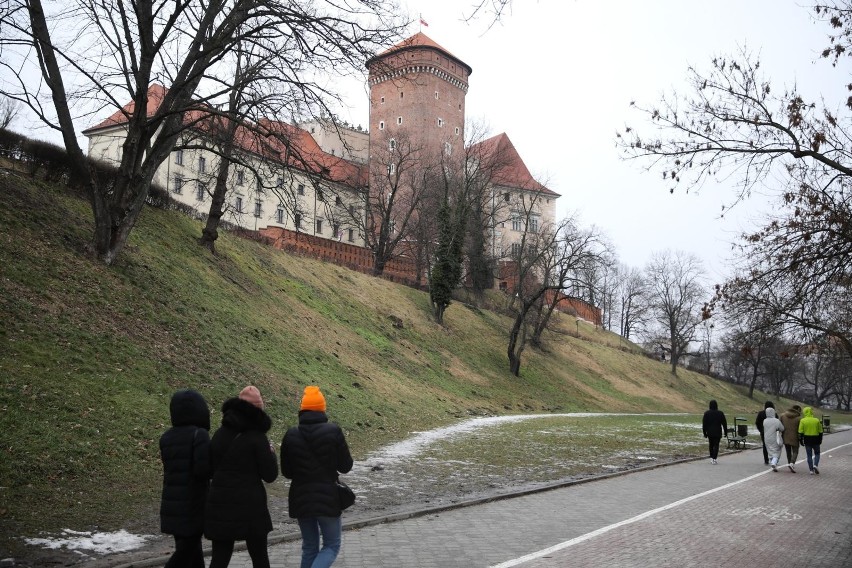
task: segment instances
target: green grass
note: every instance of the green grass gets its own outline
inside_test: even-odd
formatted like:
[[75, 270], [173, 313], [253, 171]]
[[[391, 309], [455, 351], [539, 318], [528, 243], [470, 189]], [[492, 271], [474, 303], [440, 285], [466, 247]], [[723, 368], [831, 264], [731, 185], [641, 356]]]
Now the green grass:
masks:
[[[84, 254], [93, 227], [88, 203], [56, 187], [10, 175], [0, 176], [0, 535], [0, 553], [17, 545], [12, 537], [65, 528], [130, 528], [139, 518], [156, 515], [161, 477], [157, 440], [169, 424], [168, 401], [173, 390], [189, 387], [199, 390], [209, 402], [216, 425], [222, 402], [250, 383], [260, 387], [273, 420], [272, 439], [277, 443], [295, 417], [303, 386], [317, 383], [327, 394], [330, 417], [345, 428], [356, 458], [414, 431], [446, 425], [468, 416], [538, 412], [601, 411], [701, 412], [713, 397], [728, 414], [757, 412], [765, 396], [749, 401], [740, 388], [683, 370], [674, 378], [666, 365], [635, 354], [635, 347], [613, 335], [583, 324], [577, 339], [574, 317], [556, 318], [556, 330], [545, 335], [545, 350], [526, 349], [520, 379], [509, 374], [505, 351], [510, 320], [496, 312], [453, 303], [446, 312], [443, 328], [432, 321], [425, 293], [331, 265], [297, 257], [225, 233], [220, 239], [216, 257], [195, 244], [202, 224], [177, 212], [145, 209], [118, 263], [108, 268]], [[835, 424], [849, 420], [840, 413], [832, 412]], [[495, 307], [503, 301], [496, 294], [488, 300]]]

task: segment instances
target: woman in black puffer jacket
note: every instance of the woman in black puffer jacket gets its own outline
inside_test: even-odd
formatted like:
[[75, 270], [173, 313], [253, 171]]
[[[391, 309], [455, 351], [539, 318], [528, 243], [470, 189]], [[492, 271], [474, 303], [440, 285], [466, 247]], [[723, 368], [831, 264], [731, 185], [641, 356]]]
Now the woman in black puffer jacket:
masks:
[[193, 390], [182, 390], [174, 393], [170, 403], [171, 428], [162, 435], [159, 442], [161, 459], [163, 464], [163, 483], [160, 513], [162, 533], [174, 535], [175, 551], [167, 563], [165, 568], [205, 568], [201, 540], [203, 534], [205, 507], [209, 483], [210, 413], [206, 402], [200, 394]]
[[227, 400], [223, 405], [222, 425], [213, 436], [211, 443], [212, 480], [207, 503], [207, 515], [204, 534], [214, 543], [210, 568], [227, 568], [232, 555], [235, 541], [245, 540], [254, 568], [269, 568], [267, 538], [273, 527], [267, 504], [267, 496], [263, 482], [272, 483], [278, 476], [277, 458], [266, 434], [271, 428], [271, 418], [265, 413], [263, 401], [257, 387], [248, 386], [235, 398]]
[[[281, 452], [281, 465], [283, 476], [292, 480], [288, 497], [289, 517], [297, 519], [303, 539], [301, 568], [327, 568], [334, 562], [340, 550], [342, 527], [340, 502], [336, 484], [338, 473], [348, 473], [354, 464], [342, 431], [338, 425], [327, 421], [325, 397], [317, 386], [307, 386], [304, 391], [299, 414], [299, 426], [289, 428], [282, 441]], [[322, 535], [322, 548], [320, 548], [320, 535]]]

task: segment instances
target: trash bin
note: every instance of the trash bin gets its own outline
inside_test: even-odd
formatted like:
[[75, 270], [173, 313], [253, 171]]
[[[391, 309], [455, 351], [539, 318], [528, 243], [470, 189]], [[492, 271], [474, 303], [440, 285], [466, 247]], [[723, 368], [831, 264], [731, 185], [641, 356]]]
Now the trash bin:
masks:
[[737, 435], [741, 437], [746, 437], [747, 435], [747, 424], [738, 424], [737, 429]]
[[826, 433], [830, 432], [830, 415], [823, 415], [822, 421], [823, 423], [823, 428]]

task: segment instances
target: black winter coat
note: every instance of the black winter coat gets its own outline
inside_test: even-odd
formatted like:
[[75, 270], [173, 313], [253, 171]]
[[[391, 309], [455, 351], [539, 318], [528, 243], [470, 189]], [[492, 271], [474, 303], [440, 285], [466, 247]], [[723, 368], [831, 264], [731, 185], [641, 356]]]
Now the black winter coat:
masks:
[[271, 418], [261, 409], [239, 398], [231, 398], [224, 403], [222, 425], [213, 436], [211, 443], [212, 480], [207, 503], [207, 516], [204, 533], [207, 539], [229, 541], [244, 540], [248, 537], [268, 534], [273, 528], [270, 514], [267, 505], [267, 497], [264, 482], [270, 483], [278, 477], [277, 459], [266, 435], [272, 426]]
[[201, 537], [204, 529], [205, 503], [207, 498], [210, 468], [209, 459], [210, 439], [209, 435], [210, 415], [207, 404], [199, 393], [189, 390], [181, 390], [172, 395], [170, 410], [172, 427], [163, 434], [159, 441], [161, 459], [163, 464], [163, 484], [160, 510], [161, 532], [180, 537]]
[[348, 473], [353, 465], [353, 460], [342, 431], [338, 425], [329, 422], [325, 412], [313, 411], [300, 411], [299, 416], [299, 426], [291, 427], [284, 436], [281, 447], [281, 465], [283, 476], [292, 480], [288, 495], [289, 517], [296, 518], [324, 516], [331, 517], [340, 516], [341, 512], [338, 493], [335, 483], [339, 473]]
[[702, 427], [704, 437], [713, 438], [720, 438], [724, 436], [727, 428], [727, 423], [726, 418], [723, 412], [719, 410], [715, 404], [711, 404], [710, 408], [703, 414]]

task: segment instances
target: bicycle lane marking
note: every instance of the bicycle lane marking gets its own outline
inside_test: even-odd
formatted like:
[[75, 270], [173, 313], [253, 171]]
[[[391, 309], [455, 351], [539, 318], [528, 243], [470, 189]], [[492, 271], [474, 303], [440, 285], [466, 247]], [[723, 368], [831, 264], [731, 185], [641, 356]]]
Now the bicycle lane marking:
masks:
[[[613, 530], [642, 520], [700, 498], [738, 485], [770, 473], [771, 469], [767, 470], [727, 484], [706, 491], [640, 514], [628, 519], [607, 526], [530, 554], [490, 566], [489, 568], [511, 568], [584, 542]], [[826, 454], [851, 445], [852, 441], [821, 452]]]

